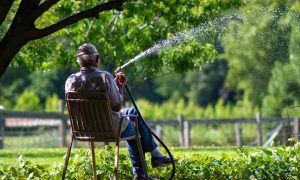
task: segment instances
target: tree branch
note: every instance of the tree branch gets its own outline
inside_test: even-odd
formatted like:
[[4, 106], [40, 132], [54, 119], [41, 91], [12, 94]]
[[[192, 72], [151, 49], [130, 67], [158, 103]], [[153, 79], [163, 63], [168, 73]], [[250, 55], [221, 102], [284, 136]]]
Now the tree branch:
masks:
[[[110, 10], [120, 8], [126, 0], [112, 0], [114, 1], [109, 1], [109, 2], [98, 5], [90, 9], [80, 12], [68, 17], [57, 23], [42, 29], [38, 29], [36, 33], [34, 34], [34, 38], [37, 39], [44, 37], [53, 33], [67, 26], [75, 23], [83, 19], [90, 17], [97, 17], [99, 13]], [[56, 1], [54, 0], [48, 0], [51, 1]]]
[[45, 12], [55, 4], [61, 0], [46, 0], [46, 1], [39, 5], [39, 8], [33, 13], [38, 17], [40, 16]]
[[5, 19], [14, 1], [12, 0], [0, 0], [0, 27], [1, 25]]

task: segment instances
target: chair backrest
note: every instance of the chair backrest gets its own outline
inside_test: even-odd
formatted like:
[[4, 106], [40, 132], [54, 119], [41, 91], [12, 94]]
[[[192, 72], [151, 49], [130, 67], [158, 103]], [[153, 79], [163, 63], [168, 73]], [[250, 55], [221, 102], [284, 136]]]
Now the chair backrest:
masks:
[[116, 140], [116, 132], [115, 132], [112, 120], [112, 114], [111, 107], [107, 93], [93, 92], [68, 92], [66, 95], [66, 101], [69, 114], [70, 122], [72, 127], [72, 131], [75, 139], [81, 141], [115, 142]]

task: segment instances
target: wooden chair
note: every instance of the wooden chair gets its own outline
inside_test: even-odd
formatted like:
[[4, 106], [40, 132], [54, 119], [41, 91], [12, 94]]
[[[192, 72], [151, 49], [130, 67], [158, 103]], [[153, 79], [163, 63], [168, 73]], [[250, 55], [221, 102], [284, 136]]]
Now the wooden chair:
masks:
[[[65, 160], [64, 171], [63, 169], [62, 179], [66, 178], [65, 177], [73, 142], [73, 139], [80, 141], [86, 141], [90, 142], [91, 153], [92, 159], [93, 175], [95, 180], [97, 179], [96, 170], [95, 156], [94, 149], [94, 142], [116, 142], [115, 152], [114, 173], [114, 180], [118, 179], [118, 171], [119, 149], [119, 145], [120, 141], [128, 140], [132, 139], [136, 139], [137, 144], [139, 152], [145, 175], [148, 179], [147, 167], [145, 161], [144, 154], [142, 149], [138, 127], [138, 121], [136, 116], [130, 115], [126, 116], [122, 116], [119, 124], [119, 128], [117, 132], [115, 130], [113, 124], [111, 106], [108, 97], [107, 93], [91, 92], [68, 92], [66, 95], [66, 101], [70, 120], [71, 128], [71, 137], [70, 142]], [[122, 124], [124, 119], [124, 118], [130, 117], [134, 120], [135, 126], [136, 135], [134, 136], [124, 138], [120, 138]]]

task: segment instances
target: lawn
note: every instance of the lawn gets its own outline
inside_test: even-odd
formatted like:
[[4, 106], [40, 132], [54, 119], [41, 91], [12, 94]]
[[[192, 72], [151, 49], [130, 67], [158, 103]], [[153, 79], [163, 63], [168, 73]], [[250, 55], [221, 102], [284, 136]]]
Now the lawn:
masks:
[[[24, 159], [32, 162], [36, 162], [40, 164], [49, 164], [51, 165], [55, 163], [64, 163], [64, 156], [67, 152], [67, 148], [46, 148], [44, 149], [6, 149], [0, 150], [0, 156], [1, 160], [0, 163], [0, 167], [4, 165], [14, 165], [17, 161], [20, 155], [22, 155]], [[200, 147], [180, 148], [171, 148], [171, 150], [175, 155], [179, 153], [181, 154], [183, 153], [187, 155], [194, 154], [199, 154], [204, 156], [208, 156], [212, 157], [219, 158], [224, 154], [231, 155], [235, 154], [238, 147]], [[72, 153], [73, 155], [79, 152], [80, 148], [72, 148]], [[127, 151], [126, 148], [121, 148], [120, 153], [127, 155]], [[96, 151], [102, 151], [104, 148], [97, 148]], [[164, 151], [162, 147], [159, 148]]]

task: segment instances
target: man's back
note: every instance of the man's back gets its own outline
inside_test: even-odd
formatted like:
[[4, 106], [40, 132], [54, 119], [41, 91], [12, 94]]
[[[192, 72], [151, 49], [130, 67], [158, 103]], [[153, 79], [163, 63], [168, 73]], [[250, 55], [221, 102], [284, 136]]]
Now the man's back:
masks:
[[81, 68], [80, 71], [75, 74], [70, 75], [66, 82], [66, 92], [69, 91], [94, 91], [107, 92], [108, 90], [107, 80], [108, 76], [109, 76], [107, 72], [101, 71], [96, 68], [91, 67], [89, 68]]
[[[110, 102], [111, 106], [113, 107], [123, 102], [123, 99], [119, 92], [119, 90], [114, 81], [114, 80], [113, 76], [109, 73], [105, 71], [101, 71], [97, 68], [93, 67], [80, 67], [80, 72], [70, 75], [66, 82], [65, 87], [65, 92], [73, 91], [80, 92], [93, 91], [106, 92], [108, 95]], [[113, 111], [113, 116], [115, 129], [117, 130], [120, 117], [119, 113]], [[128, 123], [126, 120], [122, 127], [122, 130], [125, 129]]]

